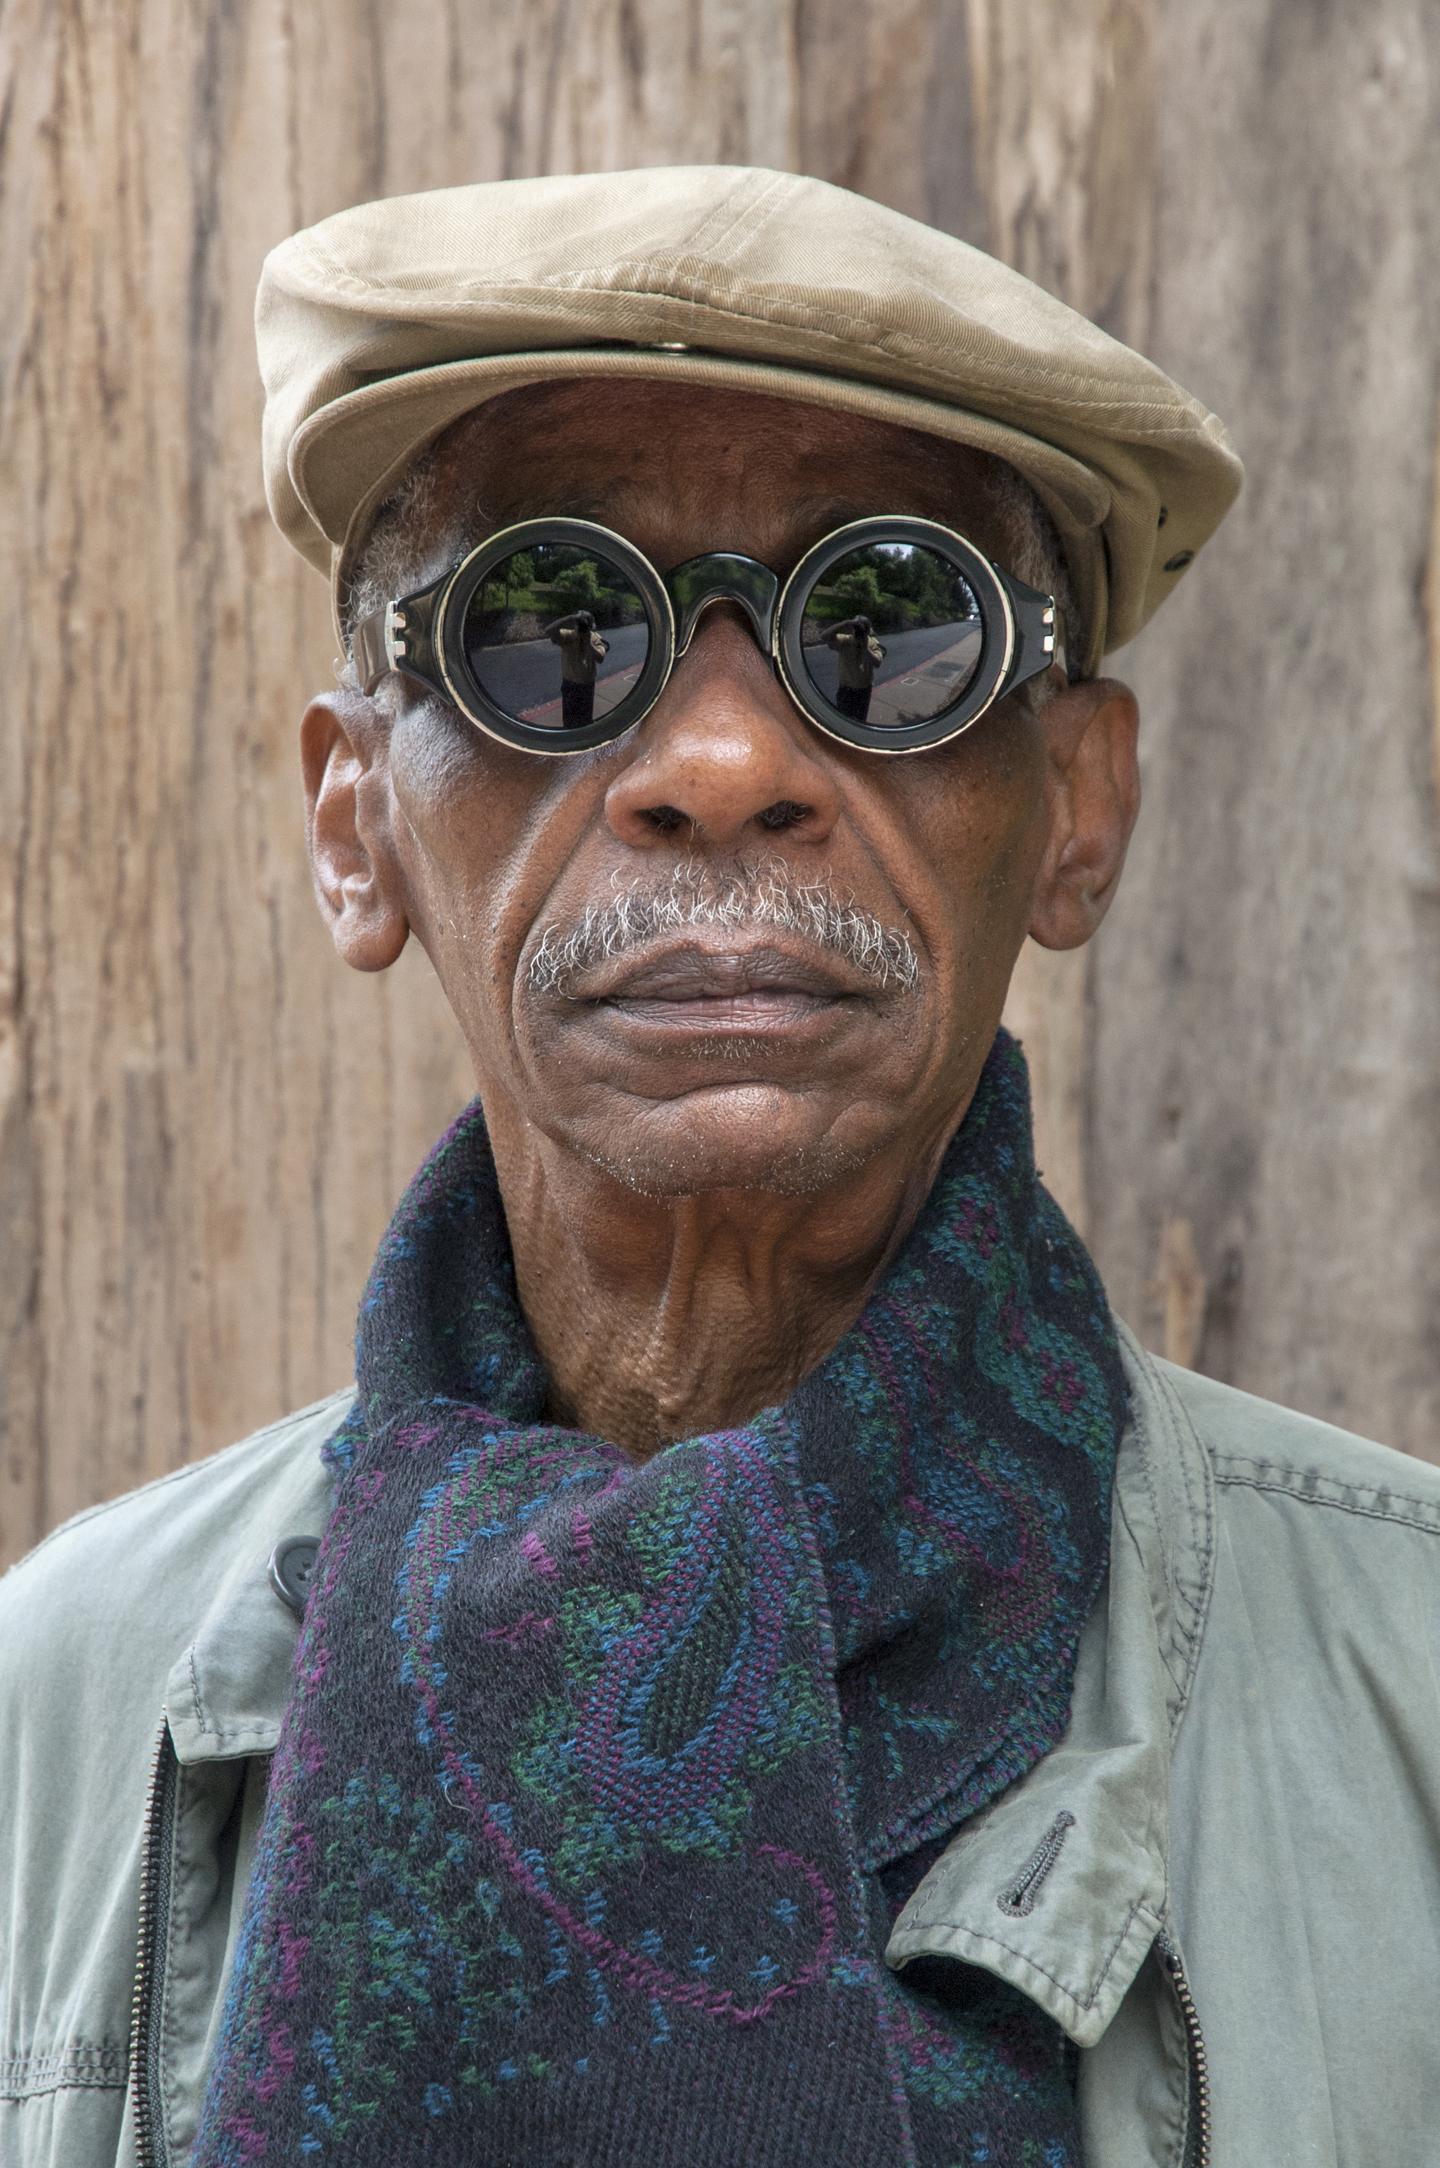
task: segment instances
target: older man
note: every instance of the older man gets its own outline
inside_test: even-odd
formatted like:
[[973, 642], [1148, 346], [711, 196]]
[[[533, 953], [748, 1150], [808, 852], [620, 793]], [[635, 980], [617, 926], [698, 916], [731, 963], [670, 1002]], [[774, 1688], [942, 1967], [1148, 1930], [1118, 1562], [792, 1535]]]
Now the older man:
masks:
[[[0, 1604], [11, 1778], [5, 1819], [7, 2162], [899, 2164], [1421, 2163], [1440, 2124], [1430, 1989], [1440, 1952], [1434, 1562], [1440, 1479], [1392, 1454], [1154, 1361], [1113, 1320], [1086, 1254], [1035, 1174], [1023, 1061], [999, 1019], [1020, 944], [1082, 944], [1114, 895], [1138, 802], [1135, 699], [1096, 666], [1165, 596], [1232, 499], [1239, 471], [1217, 422], [1155, 369], [975, 250], [814, 180], [702, 167], [502, 184], [357, 208], [289, 241], [267, 262], [259, 311], [271, 501], [284, 532], [333, 577], [347, 668], [300, 730], [314, 885], [340, 956], [373, 971], [421, 940], [471, 1052], [479, 1095], [423, 1165], [382, 1244], [360, 1314], [357, 1388], [70, 1526], [7, 1579]], [[864, 621], [880, 656], [863, 710], [837, 679], [835, 630]], [[556, 621], [593, 625], [594, 699], [567, 703]]]

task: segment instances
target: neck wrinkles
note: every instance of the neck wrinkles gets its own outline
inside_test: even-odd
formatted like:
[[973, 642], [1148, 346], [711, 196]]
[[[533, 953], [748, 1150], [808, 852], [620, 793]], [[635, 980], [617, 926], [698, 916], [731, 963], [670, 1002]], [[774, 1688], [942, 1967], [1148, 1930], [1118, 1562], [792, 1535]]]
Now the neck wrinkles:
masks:
[[871, 1164], [821, 1196], [659, 1199], [618, 1194], [613, 1179], [587, 1167], [556, 1165], [554, 1150], [521, 1151], [507, 1135], [499, 1156], [520, 1299], [549, 1376], [549, 1410], [556, 1420], [606, 1436], [638, 1460], [676, 1439], [746, 1421], [762, 1408], [784, 1400], [849, 1330], [920, 1216], [955, 1125], [953, 1115], [931, 1140]]

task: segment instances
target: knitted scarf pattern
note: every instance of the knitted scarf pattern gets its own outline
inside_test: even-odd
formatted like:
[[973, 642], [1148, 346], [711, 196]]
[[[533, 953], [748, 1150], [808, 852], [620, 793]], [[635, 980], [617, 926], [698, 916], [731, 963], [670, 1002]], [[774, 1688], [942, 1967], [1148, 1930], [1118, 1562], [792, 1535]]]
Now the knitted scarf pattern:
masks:
[[410, 1186], [382, 1243], [360, 1312], [356, 1411], [328, 1448], [337, 1497], [315, 1566], [193, 2166], [322, 2162], [590, 2168], [683, 2162], [687, 2168], [1071, 2168], [1080, 2161], [1071, 2054], [1058, 2026], [1015, 1989], [942, 1959], [892, 1973], [882, 1955], [895, 1915], [956, 1827], [1034, 1765], [1066, 1729], [1079, 1633], [1106, 1570], [1111, 1484], [1126, 1392], [1110, 1311], [1087, 1254], [1035, 1172], [1024, 1058], [1002, 1032], [917, 1223], [855, 1325], [789, 1399], [740, 1427], [672, 1443], [647, 1461], [545, 1420], [546, 1379], [523, 1321], [492, 1158], [477, 1101], [445, 1135]]

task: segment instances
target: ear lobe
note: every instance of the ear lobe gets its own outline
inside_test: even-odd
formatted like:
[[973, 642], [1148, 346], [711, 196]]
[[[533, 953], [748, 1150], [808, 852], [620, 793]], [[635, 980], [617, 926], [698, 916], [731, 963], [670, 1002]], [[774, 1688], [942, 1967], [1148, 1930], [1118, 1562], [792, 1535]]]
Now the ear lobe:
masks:
[[1083, 945], [1100, 925], [1116, 889], [1139, 808], [1140, 784], [1137, 752], [1138, 708], [1132, 690], [1116, 679], [1095, 679], [1065, 688], [1042, 712], [1051, 759], [1047, 784], [1050, 824], [1045, 853], [1035, 882], [1030, 935], [1043, 946], [1065, 950]]
[[390, 785], [383, 738], [373, 704], [358, 693], [338, 691], [317, 696], [307, 705], [300, 728], [301, 761], [307, 812], [307, 840], [316, 899], [340, 956], [356, 970], [377, 971], [388, 968], [402, 952], [409, 932], [398, 868], [390, 837]]

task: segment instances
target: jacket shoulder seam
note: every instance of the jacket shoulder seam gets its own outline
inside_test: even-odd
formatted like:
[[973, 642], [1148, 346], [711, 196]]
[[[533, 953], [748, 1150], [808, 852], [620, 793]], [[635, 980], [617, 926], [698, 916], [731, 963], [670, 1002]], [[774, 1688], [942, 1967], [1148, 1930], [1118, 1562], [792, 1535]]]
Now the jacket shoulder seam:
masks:
[[[1184, 1648], [1176, 1648], [1160, 1643], [1157, 1636], [1157, 1652], [1173, 1691], [1168, 1700], [1173, 1728], [1186, 1704], [1187, 1694], [1186, 1677], [1188, 1665], [1187, 1653]], [[1115, 1505], [1132, 1543], [1138, 1552], [1142, 1546], [1123, 1498], [1117, 1492]], [[1185, 1629], [1177, 1618], [1177, 1635], [1183, 1639]], [[1177, 1669], [1177, 1659], [1185, 1659]], [[1151, 1488], [1147, 1472], [1147, 1489]], [[1154, 1505], [1152, 1488], [1152, 1511]]]
[[[1153, 1474], [1143, 1453], [1145, 1482], [1162, 1547], [1166, 1579], [1172, 1594], [1172, 1650], [1180, 1659], [1180, 1678], [1167, 1659], [1166, 1670], [1177, 1690], [1169, 1710], [1172, 1739], [1177, 1732], [1193, 1690], [1208, 1614], [1215, 1545], [1215, 1508], [1212, 1487], [1215, 1457], [1149, 1350], [1128, 1329], [1123, 1332], [1138, 1365], [1153, 1386], [1151, 1404], [1165, 1433], [1171, 1459], [1177, 1463], [1186, 1507], [1195, 1536], [1198, 1592], [1186, 1585], [1164, 1541], [1164, 1517], [1155, 1490]], [[1182, 1424], [1201, 1458], [1199, 1496], [1197, 1500]], [[1147, 1425], [1132, 1395], [1132, 1415], [1143, 1432]]]
[[102, 1500], [71, 1515], [33, 1545], [0, 1574], [1, 1580], [15, 1573], [63, 1537], [89, 1523], [126, 1506], [143, 1492], [154, 1492], [196, 1477], [228, 1458], [261, 1445], [279, 1433], [325, 1411], [353, 1395], [354, 1386], [347, 1386], [250, 1434], [244, 1438], [159, 1475], [112, 1498]]
[[[1299, 1504], [1313, 1504], [1366, 1517], [1392, 1521], [1434, 1535], [1440, 1535], [1440, 1501], [1391, 1490], [1350, 1485], [1341, 1478], [1322, 1475], [1313, 1469], [1294, 1468], [1277, 1462], [1249, 1462], [1242, 1456], [1215, 1456], [1215, 1482], [1230, 1487], [1265, 1490], [1296, 1499]], [[1317, 1482], [1342, 1486], [1351, 1494], [1339, 1497], [1316, 1487]], [[1417, 1508], [1415, 1513], [1392, 1511], [1389, 1507], [1407, 1505]]]

